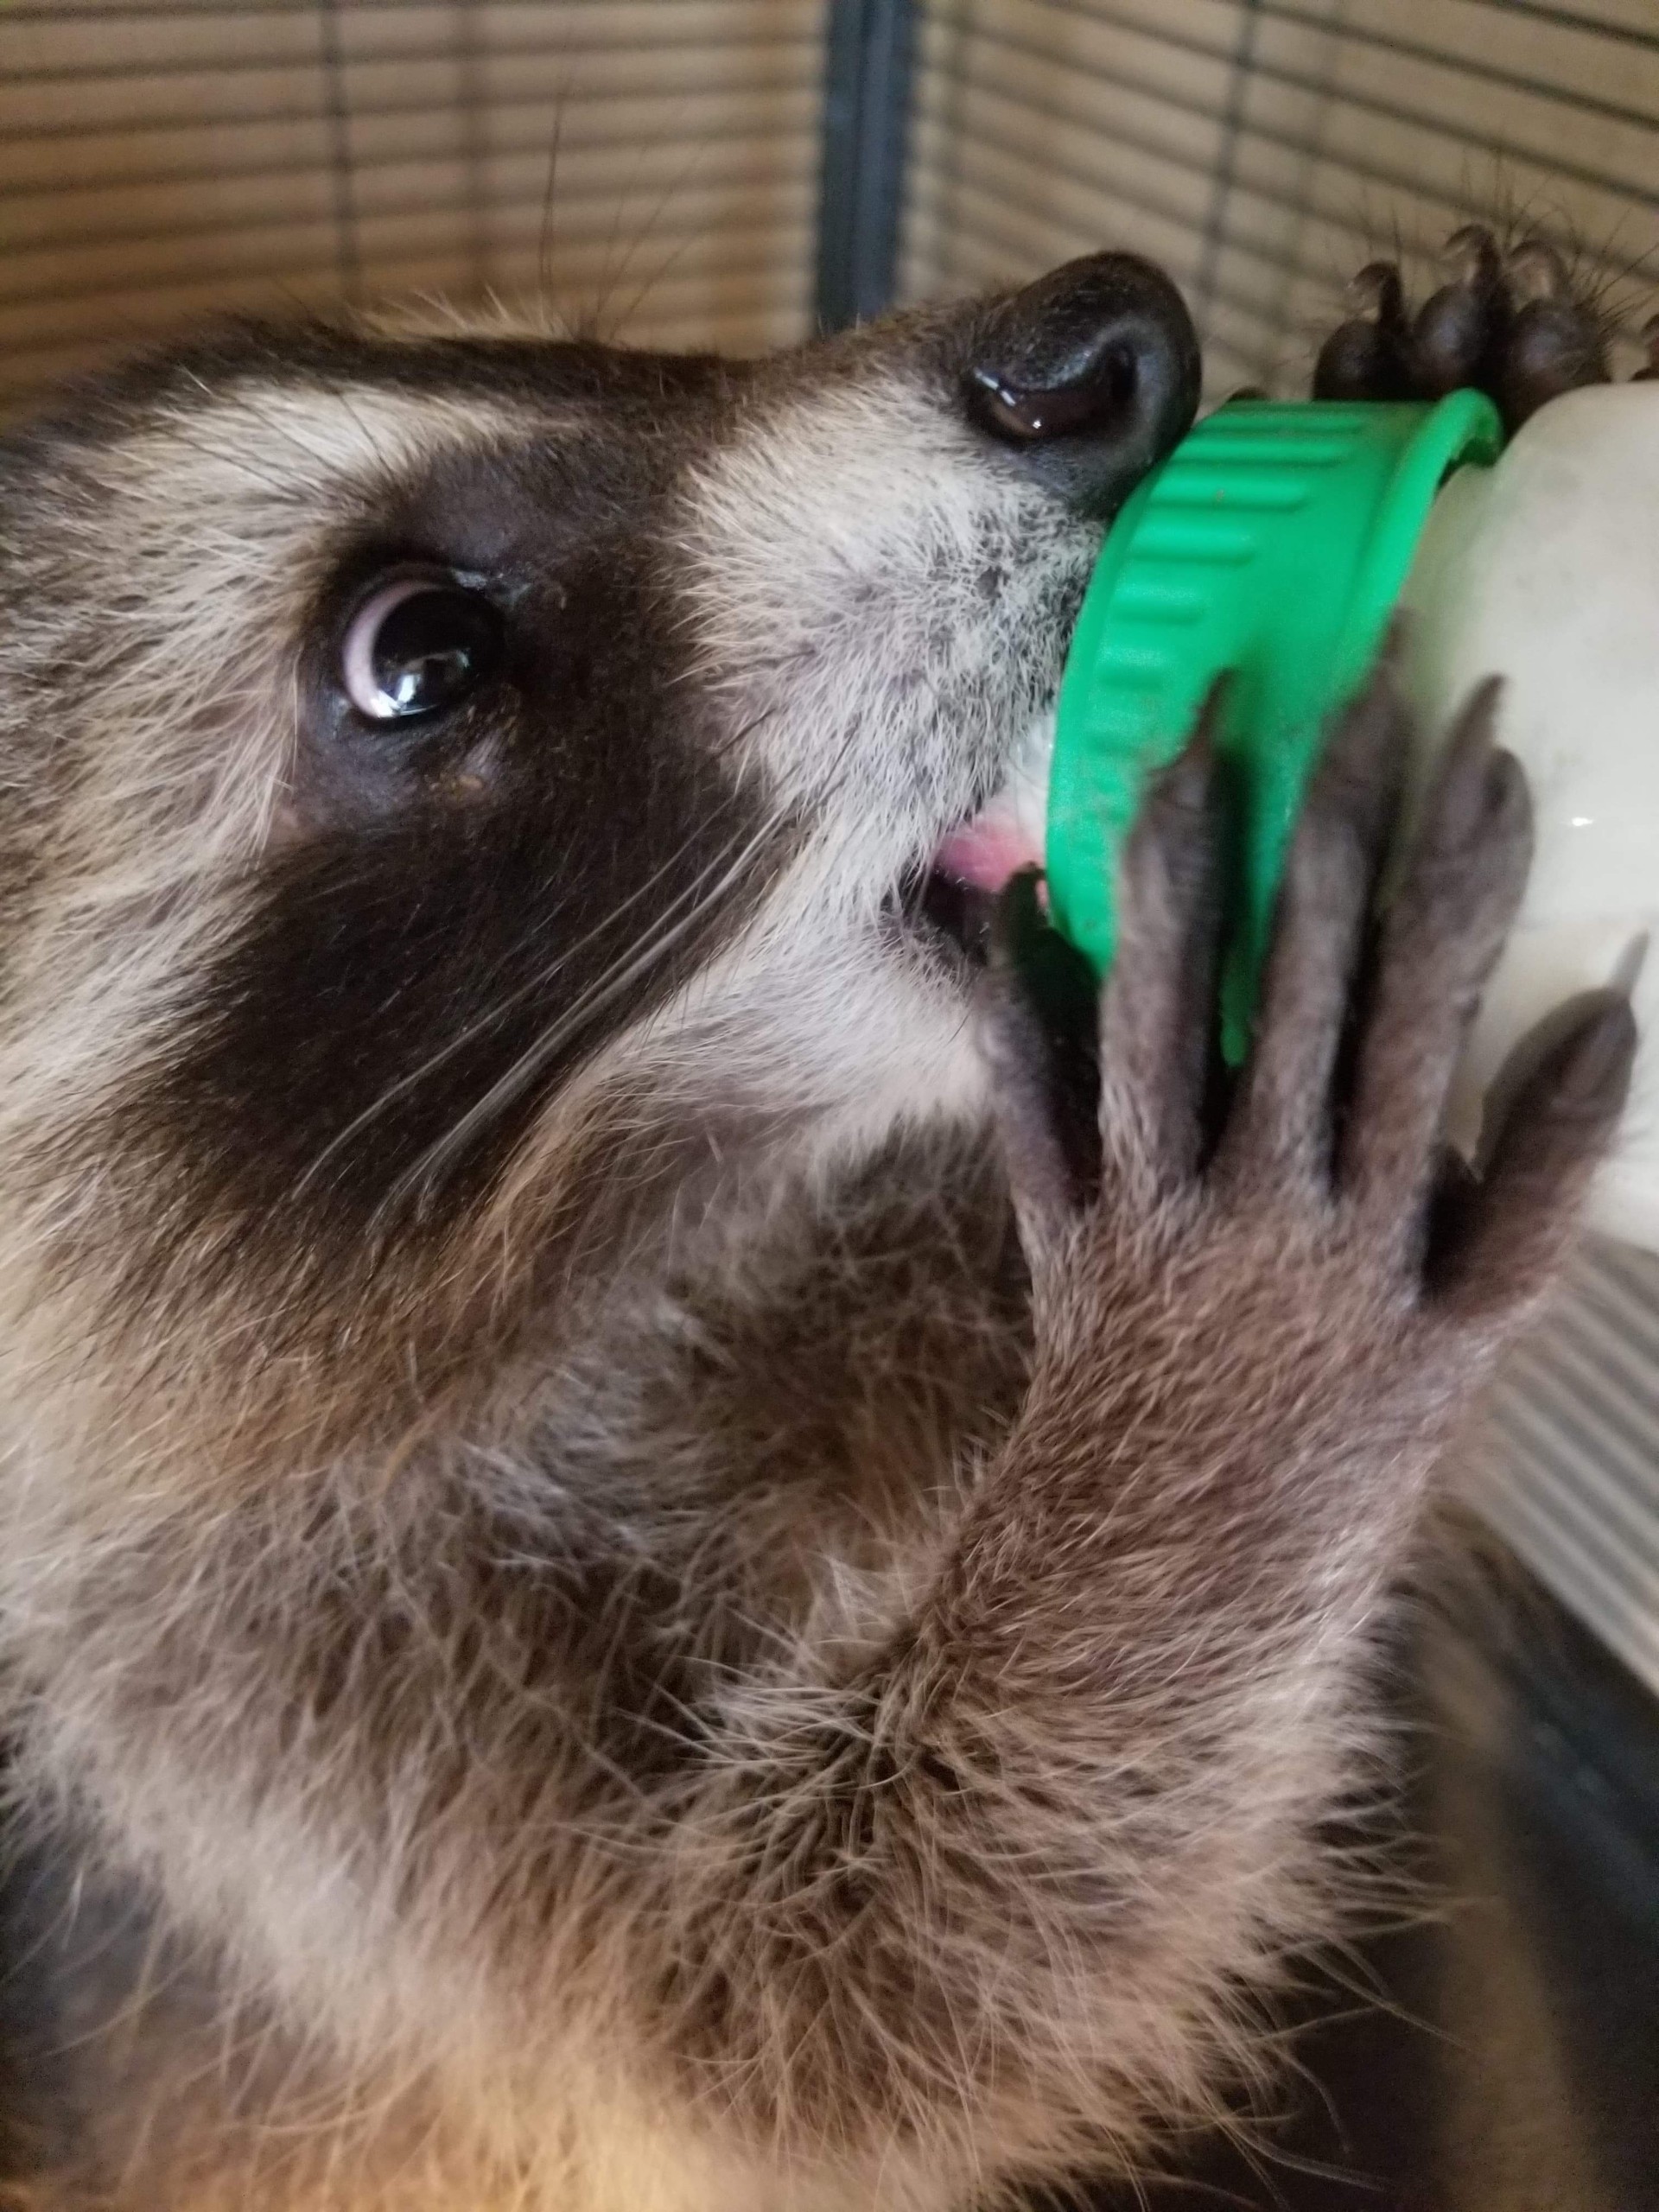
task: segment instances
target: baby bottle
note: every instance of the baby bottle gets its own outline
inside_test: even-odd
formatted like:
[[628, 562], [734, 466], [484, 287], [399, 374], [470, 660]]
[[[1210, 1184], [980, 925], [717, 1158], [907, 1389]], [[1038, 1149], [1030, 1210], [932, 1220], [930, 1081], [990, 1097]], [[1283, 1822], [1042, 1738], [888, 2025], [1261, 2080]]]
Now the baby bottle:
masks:
[[1114, 865], [1149, 768], [1177, 751], [1217, 675], [1234, 671], [1221, 741], [1242, 793], [1239, 912], [1221, 976], [1223, 1051], [1243, 1058], [1285, 850], [1328, 715], [1362, 683], [1396, 607], [1402, 611], [1401, 681], [1431, 749], [1483, 677], [1503, 677], [1497, 736], [1526, 768], [1535, 810], [1535, 856], [1520, 919], [1485, 995], [1453, 1099], [1452, 1136], [1471, 1139], [1484, 1086], [1534, 1020], [1576, 991], [1611, 982], [1630, 987], [1643, 1040], [1621, 1140], [1592, 1193], [1592, 1218], [1608, 1232], [1659, 1249], [1659, 953], [1640, 963], [1642, 939], [1659, 923], [1659, 381], [1586, 387], [1551, 401], [1504, 446], [1495, 410], [1471, 391], [1432, 404], [1234, 401], [1207, 417], [1132, 498], [1110, 532], [1084, 602], [1062, 687], [1047, 794], [1046, 862], [1054, 920], [1102, 973], [1112, 957]]

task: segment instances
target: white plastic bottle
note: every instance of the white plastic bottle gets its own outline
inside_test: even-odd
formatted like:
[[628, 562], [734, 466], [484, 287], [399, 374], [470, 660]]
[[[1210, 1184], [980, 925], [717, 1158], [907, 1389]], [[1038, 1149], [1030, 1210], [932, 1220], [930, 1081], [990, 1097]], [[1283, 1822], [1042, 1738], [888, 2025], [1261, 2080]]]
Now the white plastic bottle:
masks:
[[[1585, 388], [1549, 403], [1523, 426], [1494, 467], [1460, 469], [1437, 496], [1405, 588], [1404, 683], [1426, 731], [1440, 734], [1477, 683], [1492, 672], [1504, 677], [1498, 736], [1525, 766], [1535, 804], [1536, 850], [1522, 916], [1489, 988], [1465, 1064], [1453, 1134], [1471, 1135], [1481, 1092], [1510, 1048], [1541, 1015], [1577, 990], [1626, 980], [1643, 936], [1659, 938], [1659, 381]], [[1592, 1197], [1594, 1225], [1659, 1249], [1659, 942], [1637, 972], [1631, 995], [1643, 1039], [1623, 1135]]]

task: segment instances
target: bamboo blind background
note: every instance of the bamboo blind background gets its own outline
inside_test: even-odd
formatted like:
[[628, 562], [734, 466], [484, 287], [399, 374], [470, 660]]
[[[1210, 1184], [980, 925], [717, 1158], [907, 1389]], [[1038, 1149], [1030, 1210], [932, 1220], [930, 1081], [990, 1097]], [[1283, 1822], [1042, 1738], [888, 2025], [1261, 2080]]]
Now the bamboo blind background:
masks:
[[347, 297], [436, 291], [464, 300], [537, 296], [647, 343], [753, 350], [802, 335], [807, 324], [816, 211], [824, 0], [0, 0], [0, 403], [102, 353], [220, 308], [274, 309]]
[[1659, 0], [923, 0], [903, 285], [912, 297], [1023, 277], [1105, 242], [1135, 247], [1162, 263], [1183, 283], [1200, 324], [1215, 389], [1267, 380], [1290, 389], [1306, 371], [1344, 279], [1398, 238], [1424, 279], [1426, 254], [1462, 220], [1495, 214], [1557, 239], [1631, 321], [1659, 283]]

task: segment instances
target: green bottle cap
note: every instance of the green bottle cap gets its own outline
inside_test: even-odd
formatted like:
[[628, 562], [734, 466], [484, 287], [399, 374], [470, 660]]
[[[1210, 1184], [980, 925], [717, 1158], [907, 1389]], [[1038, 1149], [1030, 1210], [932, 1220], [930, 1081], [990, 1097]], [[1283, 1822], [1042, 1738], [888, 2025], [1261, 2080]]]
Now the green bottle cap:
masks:
[[1232, 1065], [1243, 1060], [1290, 830], [1329, 718], [1359, 687], [1378, 650], [1439, 486], [1459, 462], [1493, 463], [1503, 442], [1497, 412], [1481, 393], [1461, 390], [1436, 403], [1231, 402], [1205, 418], [1132, 496], [1111, 528], [1084, 601], [1059, 693], [1046, 836], [1048, 891], [1055, 925], [1103, 976], [1113, 956], [1116, 866], [1148, 773], [1179, 751], [1217, 677], [1232, 673], [1217, 740], [1239, 804], [1236, 900], [1220, 976], [1222, 1052]]

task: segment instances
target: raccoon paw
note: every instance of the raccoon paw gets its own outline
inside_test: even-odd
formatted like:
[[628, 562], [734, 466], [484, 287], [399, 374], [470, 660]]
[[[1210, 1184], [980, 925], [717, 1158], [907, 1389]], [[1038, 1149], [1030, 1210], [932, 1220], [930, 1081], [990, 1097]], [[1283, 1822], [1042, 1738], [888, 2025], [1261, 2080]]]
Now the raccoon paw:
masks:
[[1313, 386], [1316, 398], [1429, 399], [1467, 385], [1484, 391], [1494, 400], [1511, 433], [1548, 400], [1578, 386], [1611, 380], [1604, 323], [1592, 307], [1578, 295], [1560, 252], [1546, 240], [1528, 238], [1505, 254], [1489, 228], [1471, 223], [1451, 234], [1443, 253], [1445, 281], [1413, 312], [1396, 265], [1379, 261], [1363, 268], [1349, 289], [1349, 316], [1326, 340], [1318, 357]]
[[1335, 728], [1293, 839], [1249, 1062], [1230, 1088], [1218, 1076], [1214, 988], [1220, 899], [1211, 709], [1183, 755], [1153, 779], [1120, 867], [1118, 950], [1100, 1000], [1093, 1053], [1076, 1042], [1077, 982], [1041, 915], [1034, 877], [1010, 887], [994, 935], [987, 1035], [1010, 1177], [1034, 1273], [1067, 1249], [1085, 1215], [1118, 1249], [1134, 1249], [1137, 1221], [1273, 1224], [1254, 1249], [1308, 1249], [1307, 1238], [1424, 1310], [1507, 1332], [1548, 1287], [1570, 1240], [1585, 1187], [1621, 1111], [1635, 1050], [1635, 1023], [1621, 995], [1597, 992], [1563, 1008], [1531, 1041], [1516, 1077], [1497, 1088], [1481, 1173], [1448, 1172], [1440, 1139], [1448, 1092], [1485, 981], [1519, 905], [1531, 851], [1530, 804], [1520, 766], [1493, 741], [1496, 685], [1482, 687], [1450, 734], [1400, 880], [1379, 924], [1373, 919], [1377, 882], [1394, 836], [1410, 729], [1388, 664]]

